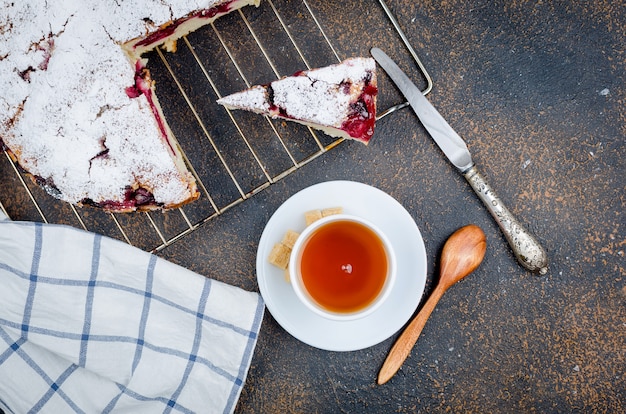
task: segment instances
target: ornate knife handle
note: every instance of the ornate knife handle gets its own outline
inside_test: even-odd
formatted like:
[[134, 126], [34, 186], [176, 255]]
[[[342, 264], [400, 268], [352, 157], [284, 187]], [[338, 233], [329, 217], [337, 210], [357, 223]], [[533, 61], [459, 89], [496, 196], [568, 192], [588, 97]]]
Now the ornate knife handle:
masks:
[[503, 232], [515, 255], [519, 262], [527, 269], [533, 271], [537, 271], [542, 275], [547, 273], [547, 266], [548, 262], [546, 252], [539, 243], [522, 225], [505, 206], [477, 169], [475, 165], [466, 170], [463, 174], [466, 179], [487, 208]]

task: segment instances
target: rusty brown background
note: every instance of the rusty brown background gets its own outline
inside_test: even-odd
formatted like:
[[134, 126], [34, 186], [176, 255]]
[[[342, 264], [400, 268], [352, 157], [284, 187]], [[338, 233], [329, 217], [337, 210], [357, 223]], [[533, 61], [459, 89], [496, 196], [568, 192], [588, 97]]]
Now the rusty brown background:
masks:
[[[439, 253], [446, 238], [456, 229], [471, 222], [480, 226], [489, 238], [485, 260], [477, 271], [448, 291], [429, 320], [415, 348], [397, 375], [383, 387], [375, 385], [375, 377], [396, 336], [365, 350], [342, 353], [322, 351], [296, 341], [266, 313], [249, 374], [237, 408], [237, 413], [591, 412], [616, 413], [626, 412], [626, 261], [625, 180], [626, 92], [626, 7], [622, 1], [429, 1], [393, 0], [387, 1], [435, 82], [429, 98], [467, 143], [476, 161], [501, 198], [546, 247], [551, 261], [549, 273], [541, 278], [520, 268], [492, 219], [461, 176], [447, 162], [408, 108], [382, 119], [369, 146], [347, 141], [160, 250], [158, 254], [204, 275], [257, 292], [255, 254], [264, 225], [282, 202], [299, 190], [316, 183], [336, 179], [355, 180], [376, 186], [395, 197], [412, 214], [424, 237], [429, 262], [425, 297], [430, 293], [437, 278]], [[373, 45], [384, 49], [408, 71], [415, 68], [374, 1], [319, 1], [309, 2], [340, 57], [365, 56]], [[5, 156], [0, 162], [0, 200], [13, 220], [42, 220]], [[163, 79], [156, 89], [188, 156], [196, 150], [186, 139], [198, 133], [175, 86]], [[223, 32], [236, 33], [226, 40], [243, 57], [245, 74], [252, 83], [269, 82], [264, 61], [245, 52], [256, 47], [236, 40], [237, 16], [229, 16], [215, 24]], [[223, 55], [213, 49], [214, 30], [206, 27], [188, 37], [213, 72], [222, 70]], [[81, 226], [67, 206], [41, 194], [39, 189], [27, 184], [39, 200], [48, 221]], [[155, 236], [144, 232], [145, 215], [116, 216], [135, 245], [151, 251]], [[329, 51], [305, 39], [320, 35], [305, 25], [299, 34], [312, 66], [333, 63]], [[78, 212], [94, 231], [121, 238], [108, 215], [85, 207]], [[381, 71], [379, 105], [381, 109], [402, 101], [400, 94]], [[284, 75], [303, 68], [300, 59], [279, 48], [271, 51]], [[274, 1], [295, 26], [307, 19], [299, 1]], [[168, 57], [184, 79], [195, 79], [189, 56], [182, 48], [174, 57]], [[217, 110], [206, 89], [191, 91], [207, 114]], [[261, 9], [245, 9], [244, 14], [264, 32], [260, 21], [268, 2], [264, 0]], [[153, 218], [175, 234], [179, 219], [161, 213]], [[243, 179], [251, 189], [259, 182], [259, 172], [252, 171]], [[219, 85], [225, 94], [242, 88], [241, 83]], [[188, 213], [192, 221], [206, 206], [202, 201]], [[218, 122], [211, 125], [213, 135], [225, 134]], [[253, 116], [238, 114], [242, 124], [255, 121]], [[202, 169], [210, 160], [192, 160], [197, 169]]]

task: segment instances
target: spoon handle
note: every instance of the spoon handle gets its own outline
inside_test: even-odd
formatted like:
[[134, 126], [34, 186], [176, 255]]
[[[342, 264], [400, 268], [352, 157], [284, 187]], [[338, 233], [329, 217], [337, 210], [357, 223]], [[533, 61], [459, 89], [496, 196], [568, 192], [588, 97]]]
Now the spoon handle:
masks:
[[439, 284], [435, 289], [418, 314], [410, 323], [401, 335], [399, 336], [386, 359], [379, 373], [377, 381], [379, 385], [386, 383], [399, 369], [411, 351], [436, 305], [446, 290]]

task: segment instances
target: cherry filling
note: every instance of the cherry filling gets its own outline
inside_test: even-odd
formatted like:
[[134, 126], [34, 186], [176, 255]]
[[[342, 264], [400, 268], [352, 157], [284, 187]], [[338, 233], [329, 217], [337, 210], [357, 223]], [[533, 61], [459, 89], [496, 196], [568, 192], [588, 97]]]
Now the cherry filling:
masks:
[[174, 34], [179, 26], [188, 21], [195, 18], [205, 19], [209, 19], [213, 18], [219, 14], [225, 14], [229, 12], [233, 1], [204, 10], [199, 11], [187, 17], [182, 18], [159, 30], [149, 35], [135, 44], [134, 48], [141, 46], [147, 46], [154, 43], [158, 43], [163, 40]]
[[127, 186], [125, 190], [124, 201], [119, 202], [117, 201], [105, 201], [98, 204], [89, 198], [81, 200], [83, 204], [92, 206], [112, 211], [120, 211], [133, 209], [148, 206], [162, 206], [162, 203], [157, 203], [152, 193], [148, 190], [140, 187], [134, 191], [130, 186]]
[[155, 102], [151, 87], [151, 80], [149, 70], [142, 65], [141, 61], [137, 61], [136, 63], [135, 86], [127, 87], [125, 91], [128, 97], [132, 99], [140, 96], [144, 94], [157, 122], [158, 127], [164, 140], [167, 144], [172, 154], [177, 154], [169, 138], [165, 121], [161, 115]]
[[19, 72], [19, 76], [25, 81], [29, 83], [30, 83], [30, 74], [35, 71], [35, 70], [36, 69], [31, 66], [28, 67], [28, 68], [23, 71]]
[[37, 49], [44, 52], [44, 60], [37, 66], [41, 70], [47, 70], [54, 46], [55, 46], [54, 39], [51, 33], [48, 39], [43, 42], [39, 45]]
[[43, 60], [36, 66], [38, 67], [29, 66], [24, 70], [19, 72], [19, 76], [26, 82], [30, 83], [30, 77], [32, 73], [38, 70], [46, 71], [48, 67], [51, 56], [55, 45], [53, 35], [54, 34], [50, 33], [47, 38], [42, 39], [39, 43], [32, 44], [30, 50], [35, 50], [43, 52]]
[[269, 104], [269, 111], [273, 114], [277, 114], [282, 117], [288, 119], [293, 119], [293, 117], [287, 114], [286, 109], [275, 104], [274, 103], [274, 91], [270, 83], [264, 86], [268, 95], [267, 100]]
[[97, 154], [89, 160], [89, 168], [91, 171], [92, 164], [94, 160], [99, 159], [108, 158], [109, 149], [105, 147], [104, 148], [103, 150], [102, 150]]
[[375, 123], [375, 97], [378, 91], [376, 87], [370, 84], [365, 89], [359, 100], [351, 105], [352, 112], [346, 121], [342, 124], [341, 129], [348, 133], [352, 137], [359, 138], [364, 136], [367, 141], [373, 135]]

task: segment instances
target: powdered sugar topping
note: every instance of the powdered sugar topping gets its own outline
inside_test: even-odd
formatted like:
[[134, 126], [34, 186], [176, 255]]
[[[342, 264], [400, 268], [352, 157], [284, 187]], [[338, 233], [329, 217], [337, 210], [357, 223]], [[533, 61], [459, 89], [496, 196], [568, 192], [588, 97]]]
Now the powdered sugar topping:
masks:
[[153, 193], [157, 202], [168, 205], [182, 202], [190, 196], [189, 173], [179, 171], [167, 145], [159, 138], [161, 134], [145, 94], [131, 99], [124, 90], [135, 85], [135, 69], [119, 45], [123, 42], [141, 36], [160, 25], [198, 10], [222, 3], [227, 0], [181, 0], [170, 2], [155, 0], [116, 1], [112, 0], [3, 0], [0, 6], [0, 137], [19, 158], [23, 167], [60, 191], [57, 195], [70, 202], [77, 203], [84, 199], [123, 201], [125, 188], [141, 186]]
[[343, 63], [305, 72], [302, 76], [288, 77], [272, 83], [273, 95], [273, 101], [276, 106], [284, 109], [289, 117], [328, 126], [340, 127], [347, 116], [351, 111], [350, 105], [358, 98], [366, 75], [370, 77], [375, 65], [373, 59], [356, 58], [348, 60]]
[[362, 92], [364, 84], [370, 81], [375, 69], [375, 60], [368, 58], [351, 58], [339, 64], [302, 72], [297, 76], [286, 77], [275, 81], [264, 87], [258, 86], [220, 99], [218, 103], [234, 108], [241, 108], [260, 113], [268, 113], [273, 116], [281, 116], [315, 124], [340, 128], [347, 118], [354, 110], [351, 106], [359, 97]]

